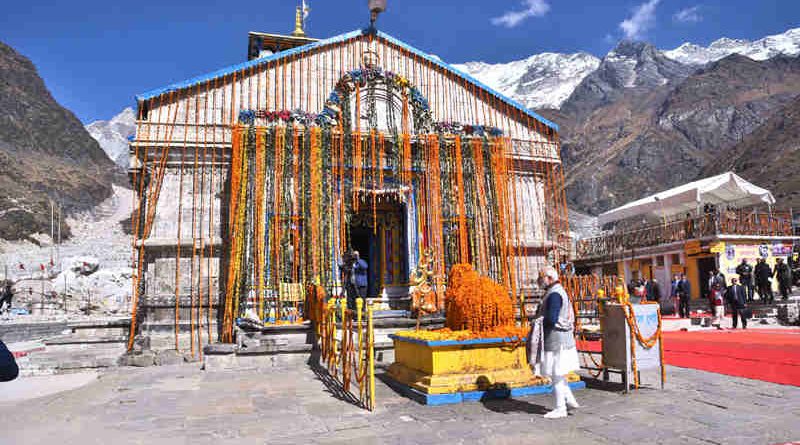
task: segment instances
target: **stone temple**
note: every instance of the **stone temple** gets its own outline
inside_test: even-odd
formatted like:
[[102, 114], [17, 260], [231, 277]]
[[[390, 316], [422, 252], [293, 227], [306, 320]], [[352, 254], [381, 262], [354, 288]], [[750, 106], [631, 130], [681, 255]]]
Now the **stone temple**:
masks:
[[316, 41], [303, 35], [248, 34], [248, 61], [137, 96], [137, 131], [131, 142], [131, 180], [140, 199], [132, 215], [135, 268], [132, 336], [149, 337], [154, 346], [196, 350], [210, 342], [230, 340], [236, 320], [246, 316], [270, 323], [301, 322], [305, 317], [305, 296], [310, 285], [330, 296], [344, 292], [339, 266], [353, 248], [369, 263], [367, 296], [393, 309], [406, 309], [421, 265], [440, 296], [452, 264], [471, 262], [478, 271], [506, 285], [520, 303], [529, 294], [537, 267], [566, 257], [570, 245], [557, 126], [439, 59], [371, 27]]

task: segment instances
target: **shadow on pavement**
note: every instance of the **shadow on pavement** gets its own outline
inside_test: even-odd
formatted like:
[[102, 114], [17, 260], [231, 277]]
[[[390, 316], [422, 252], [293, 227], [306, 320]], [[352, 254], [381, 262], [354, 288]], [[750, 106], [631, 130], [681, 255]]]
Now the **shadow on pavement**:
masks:
[[[621, 393], [624, 391], [625, 387], [622, 382], [618, 382], [604, 381], [601, 379], [596, 379], [592, 378], [582, 377], [582, 381], [586, 383], [586, 389], [598, 390], [600, 391]], [[640, 389], [645, 389], [644, 387], [640, 386]]]
[[310, 368], [315, 375], [323, 384], [332, 397], [341, 400], [359, 407], [363, 407], [361, 403], [354, 395], [347, 391], [345, 391], [341, 383], [332, 376], [324, 366], [320, 362], [321, 354], [319, 350], [314, 349], [307, 363]]
[[481, 402], [485, 408], [491, 411], [501, 413], [522, 412], [532, 414], [546, 414], [549, 410], [544, 406], [517, 399], [507, 398], [509, 399], [483, 399]]

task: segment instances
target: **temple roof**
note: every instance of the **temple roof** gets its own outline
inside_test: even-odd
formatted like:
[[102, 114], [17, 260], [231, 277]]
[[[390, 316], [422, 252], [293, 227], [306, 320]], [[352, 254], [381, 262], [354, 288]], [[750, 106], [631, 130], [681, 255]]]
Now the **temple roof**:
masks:
[[[148, 91], [136, 96], [137, 102], [143, 102], [168, 93], [186, 89], [202, 83], [268, 63], [311, 51], [318, 48], [327, 46], [356, 38], [368, 34], [368, 29], [353, 31], [267, 56], [217, 70], [207, 74], [195, 77], [160, 88]], [[484, 90], [493, 96], [556, 131], [559, 129], [558, 125], [544, 118], [538, 114], [530, 110], [518, 102], [506, 96], [440, 59], [413, 47], [381, 31], [375, 31], [376, 37], [398, 46], [424, 59], [434, 65], [459, 77]]]

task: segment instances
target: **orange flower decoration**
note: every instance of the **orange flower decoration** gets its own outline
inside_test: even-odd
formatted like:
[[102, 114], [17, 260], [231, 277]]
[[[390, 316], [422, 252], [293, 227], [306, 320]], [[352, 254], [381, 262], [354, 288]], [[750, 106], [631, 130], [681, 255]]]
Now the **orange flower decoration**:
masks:
[[484, 338], [483, 333], [493, 332], [500, 328], [514, 328], [515, 324], [513, 303], [506, 288], [487, 277], [480, 276], [469, 264], [457, 264], [452, 267], [445, 297], [446, 311], [446, 327], [453, 331], [461, 331], [468, 330]]

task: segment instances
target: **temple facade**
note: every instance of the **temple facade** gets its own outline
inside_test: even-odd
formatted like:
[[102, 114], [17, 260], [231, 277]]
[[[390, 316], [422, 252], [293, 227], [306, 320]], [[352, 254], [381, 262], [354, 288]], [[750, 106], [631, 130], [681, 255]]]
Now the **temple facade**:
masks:
[[230, 334], [237, 318], [253, 313], [269, 323], [302, 319], [304, 291], [312, 285], [333, 296], [343, 293], [340, 266], [351, 250], [358, 250], [369, 265], [368, 296], [395, 303], [407, 300], [422, 262], [440, 296], [451, 265], [471, 262], [478, 271], [506, 285], [515, 301], [529, 292], [537, 268], [566, 256], [570, 247], [557, 126], [444, 62], [378, 30], [359, 30], [327, 39], [282, 42], [279, 35], [250, 33], [247, 62], [137, 96], [138, 109], [137, 132], [131, 143], [131, 180], [140, 199], [132, 217], [135, 266], [134, 332], [174, 332], [176, 348], [196, 347]]

